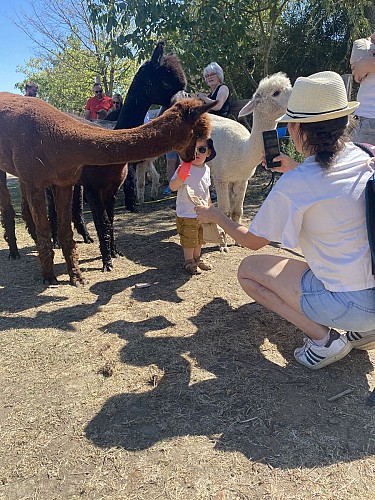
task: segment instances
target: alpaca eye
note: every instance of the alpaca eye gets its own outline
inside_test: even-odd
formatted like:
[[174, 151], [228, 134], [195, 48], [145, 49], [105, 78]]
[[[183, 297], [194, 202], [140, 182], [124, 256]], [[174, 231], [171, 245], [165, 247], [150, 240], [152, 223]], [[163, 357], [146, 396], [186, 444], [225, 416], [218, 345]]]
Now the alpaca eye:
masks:
[[276, 97], [280, 95], [280, 91], [276, 91], [273, 93], [273, 97]]

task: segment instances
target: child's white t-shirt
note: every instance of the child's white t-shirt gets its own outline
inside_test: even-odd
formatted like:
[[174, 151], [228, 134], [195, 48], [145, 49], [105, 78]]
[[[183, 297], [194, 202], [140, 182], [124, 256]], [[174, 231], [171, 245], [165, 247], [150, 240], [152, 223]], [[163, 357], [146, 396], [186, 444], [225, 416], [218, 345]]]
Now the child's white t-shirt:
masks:
[[[178, 217], [193, 218], [197, 217], [194, 208], [195, 206], [189, 197], [185, 186], [187, 185], [193, 190], [195, 195], [202, 198], [204, 201], [208, 202], [209, 198], [209, 188], [211, 184], [210, 173], [210, 168], [205, 164], [201, 167], [196, 167], [192, 165], [190, 170], [190, 174], [177, 191], [176, 210], [176, 214]], [[177, 178], [177, 170], [173, 175], [172, 179]]]
[[371, 271], [371, 258], [366, 226], [364, 187], [372, 172], [366, 165], [370, 156], [349, 142], [331, 170], [325, 171], [315, 161], [313, 156], [309, 157], [299, 166], [293, 170], [282, 175], [262, 205], [250, 226], [249, 232], [272, 241], [280, 242], [286, 248], [301, 248], [308, 264], [316, 277], [322, 281], [328, 290], [338, 292], [362, 290], [375, 287], [375, 280]]

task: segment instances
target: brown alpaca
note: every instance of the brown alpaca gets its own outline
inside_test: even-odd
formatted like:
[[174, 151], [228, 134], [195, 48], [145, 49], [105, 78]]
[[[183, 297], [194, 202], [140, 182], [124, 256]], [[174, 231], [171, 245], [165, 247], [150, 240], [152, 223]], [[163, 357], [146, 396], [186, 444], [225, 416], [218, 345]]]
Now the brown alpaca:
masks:
[[208, 136], [210, 131], [209, 119], [204, 113], [213, 106], [204, 104], [199, 100], [191, 100], [179, 101], [163, 115], [149, 123], [133, 129], [113, 131], [83, 124], [42, 101], [8, 93], [0, 93], [0, 169], [19, 178], [22, 193], [29, 205], [36, 230], [38, 252], [45, 284], [58, 284], [53, 267], [53, 253], [50, 229], [46, 211], [44, 188], [53, 185], [58, 216], [58, 237], [66, 261], [71, 284], [84, 283], [78, 264], [78, 256], [71, 225], [72, 187], [79, 180], [83, 165], [103, 165], [133, 162], [162, 155], [171, 150], [176, 150], [183, 160], [190, 161], [194, 158], [196, 136]]

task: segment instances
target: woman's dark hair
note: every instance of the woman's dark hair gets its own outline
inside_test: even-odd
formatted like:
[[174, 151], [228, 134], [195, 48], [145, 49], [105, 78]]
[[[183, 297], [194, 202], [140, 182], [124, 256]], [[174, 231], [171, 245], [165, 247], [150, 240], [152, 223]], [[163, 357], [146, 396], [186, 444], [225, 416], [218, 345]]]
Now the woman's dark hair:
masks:
[[[345, 143], [349, 140], [348, 126], [349, 118], [348, 116], [347, 116], [319, 122], [307, 123], [300, 122], [299, 134], [303, 142], [303, 148], [309, 149], [312, 148], [315, 155], [315, 159], [321, 167], [327, 169], [331, 167], [336, 156], [344, 147]], [[303, 135], [306, 138], [302, 139]]]

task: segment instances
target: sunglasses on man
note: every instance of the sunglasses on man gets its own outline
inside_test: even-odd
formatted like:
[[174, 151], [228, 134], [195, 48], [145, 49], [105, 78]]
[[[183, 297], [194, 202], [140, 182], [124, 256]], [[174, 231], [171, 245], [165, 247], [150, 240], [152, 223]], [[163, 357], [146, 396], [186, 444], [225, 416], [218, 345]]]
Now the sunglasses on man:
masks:
[[99, 94], [104, 92], [103, 91], [102, 89], [100, 90], [95, 90], [95, 94]]

